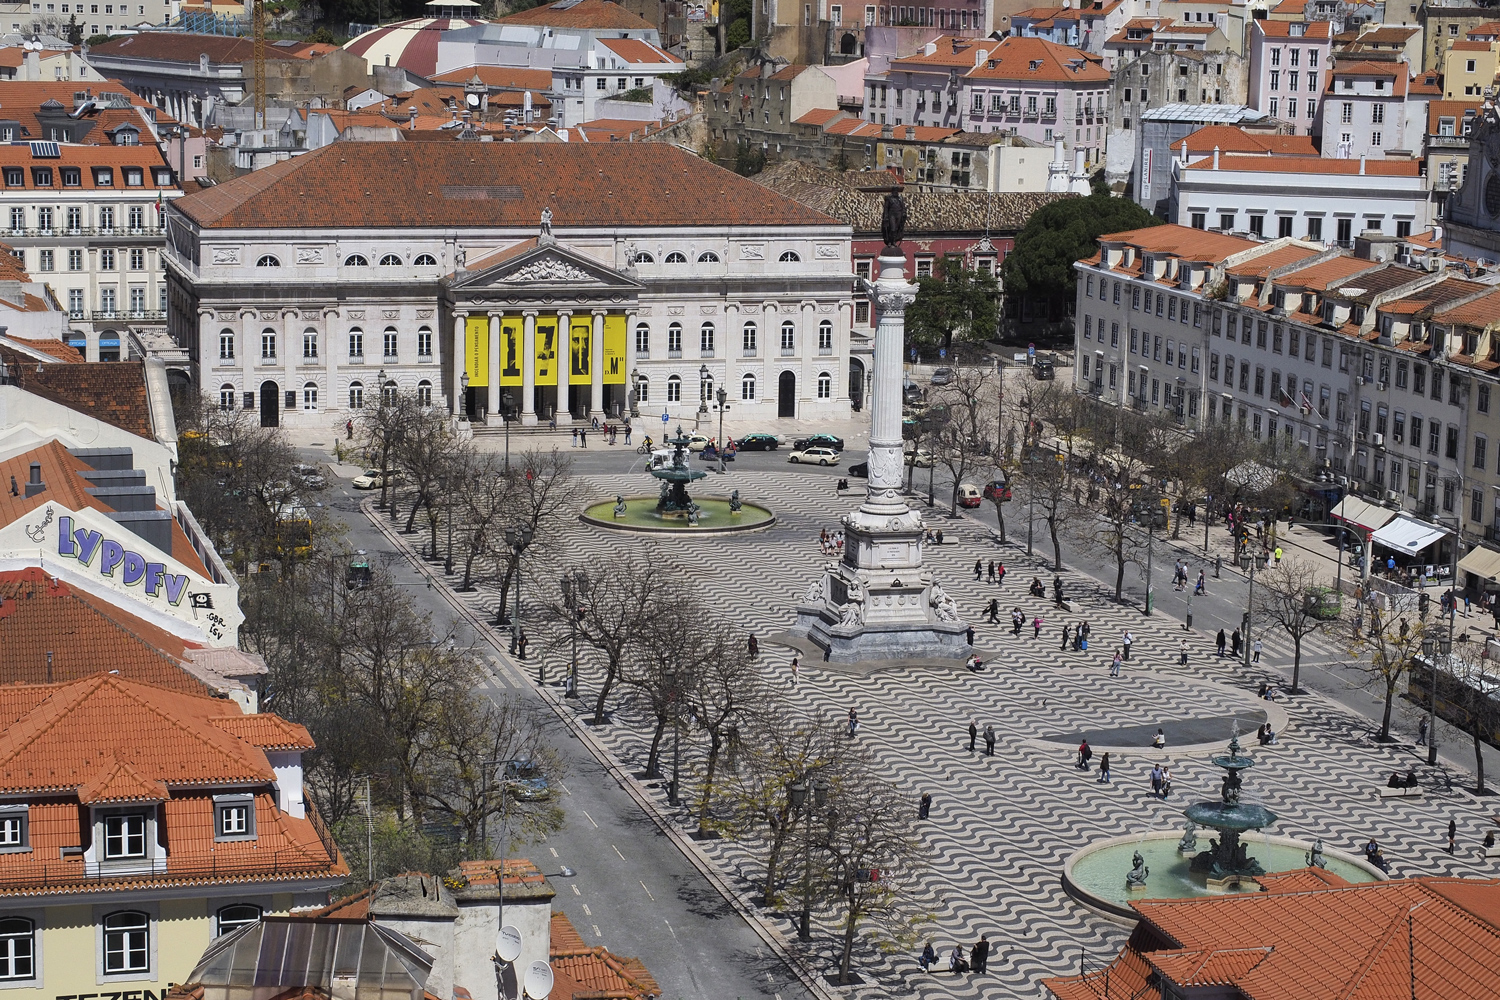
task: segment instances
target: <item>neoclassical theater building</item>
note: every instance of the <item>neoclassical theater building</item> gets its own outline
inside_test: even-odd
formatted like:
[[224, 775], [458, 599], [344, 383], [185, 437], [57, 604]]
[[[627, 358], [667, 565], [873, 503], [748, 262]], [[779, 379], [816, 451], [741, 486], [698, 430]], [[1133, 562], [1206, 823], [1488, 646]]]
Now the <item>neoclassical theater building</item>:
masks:
[[863, 395], [865, 364], [850, 357], [853, 270], [849, 227], [675, 147], [655, 144], [350, 141], [337, 143], [172, 202], [167, 213], [168, 331], [190, 353], [196, 384], [223, 407], [257, 411], [263, 426], [328, 426], [395, 390], [480, 421], [504, 411], [524, 423], [581, 420], [628, 411], [632, 387], [639, 393], [641, 414], [690, 417], [722, 384], [738, 417], [846, 417]]

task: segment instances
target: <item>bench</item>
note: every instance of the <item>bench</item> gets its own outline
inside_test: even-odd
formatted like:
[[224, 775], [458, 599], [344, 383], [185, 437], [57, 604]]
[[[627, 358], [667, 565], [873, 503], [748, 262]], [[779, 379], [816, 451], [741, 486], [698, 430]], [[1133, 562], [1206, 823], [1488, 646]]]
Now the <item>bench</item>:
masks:
[[1382, 786], [1378, 790], [1380, 798], [1422, 798], [1425, 791], [1419, 786], [1395, 788]]

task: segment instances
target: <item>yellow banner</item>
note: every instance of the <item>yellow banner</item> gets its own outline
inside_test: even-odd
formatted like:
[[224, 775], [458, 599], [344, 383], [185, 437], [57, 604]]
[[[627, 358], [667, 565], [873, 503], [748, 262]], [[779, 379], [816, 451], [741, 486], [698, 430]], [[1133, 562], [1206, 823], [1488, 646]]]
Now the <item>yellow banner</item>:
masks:
[[603, 336], [603, 384], [625, 384], [627, 363], [626, 358], [626, 339], [627, 335], [626, 318], [623, 314], [611, 314], [604, 317]]
[[538, 386], [556, 386], [558, 382], [557, 372], [558, 322], [556, 315], [537, 317], [534, 322], [535, 359], [534, 384]]
[[591, 384], [592, 317], [582, 317], [571, 320], [570, 337], [570, 367], [569, 384]]
[[470, 387], [487, 387], [489, 368], [489, 320], [487, 316], [471, 316], [466, 317], [465, 326], [466, 341], [465, 360], [465, 370], [469, 378]]
[[519, 318], [506, 318], [501, 320], [501, 356], [500, 385], [505, 386], [522, 386], [522, 361], [521, 356], [524, 343], [524, 329], [523, 320]]

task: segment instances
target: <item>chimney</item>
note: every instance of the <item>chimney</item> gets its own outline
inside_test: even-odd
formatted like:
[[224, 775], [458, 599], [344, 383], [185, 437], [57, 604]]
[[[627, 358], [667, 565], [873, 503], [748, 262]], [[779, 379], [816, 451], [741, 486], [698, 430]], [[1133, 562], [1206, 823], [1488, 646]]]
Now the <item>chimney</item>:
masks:
[[46, 486], [41, 477], [41, 466], [40, 462], [32, 461], [30, 465], [30, 473], [29, 480], [26, 485], [24, 494], [27, 499], [46, 491]]
[[1360, 158], [1359, 171], [1359, 175], [1364, 176], [1366, 173], [1366, 157], [1363, 153]]
[[413, 106], [409, 108], [409, 130], [415, 130], [418, 116], [417, 109]]
[[908, 125], [905, 129], [905, 137], [909, 140], [914, 140], [916, 137], [916, 128]]
[[1213, 169], [1217, 171], [1220, 167], [1220, 148], [1216, 145], [1213, 150]]

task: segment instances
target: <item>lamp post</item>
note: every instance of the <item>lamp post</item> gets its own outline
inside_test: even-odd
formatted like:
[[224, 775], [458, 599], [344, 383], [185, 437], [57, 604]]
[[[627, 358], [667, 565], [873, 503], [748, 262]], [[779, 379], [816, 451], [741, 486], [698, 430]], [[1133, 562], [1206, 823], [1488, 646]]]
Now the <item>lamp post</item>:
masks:
[[459, 415], [460, 422], [468, 422], [468, 400], [467, 395], [469, 384], [469, 377], [466, 371], [461, 375], [460, 382], [461, 390], [459, 411]]
[[[511, 635], [510, 652], [519, 656], [522, 572], [522, 556], [533, 540], [533, 528], [528, 524], [523, 524], [518, 527], [506, 528], [504, 532], [506, 543], [514, 554], [515, 564], [515, 592], [514, 611], [511, 622]], [[544, 659], [538, 659], [538, 684], [544, 683]]]
[[700, 366], [700, 404], [695, 419], [695, 431], [699, 430], [703, 419], [708, 416], [708, 408], [707, 404], [709, 395], [707, 387], [711, 378], [711, 373], [705, 364]]
[[[674, 806], [680, 805], [678, 792], [679, 786], [680, 752], [680, 729], [678, 723], [678, 711], [679, 693], [677, 687], [680, 673], [674, 668], [667, 668], [662, 672], [668, 686], [673, 730], [673, 765], [668, 797], [669, 803]], [[665, 655], [662, 660], [665, 669]]]
[[719, 413], [719, 434], [717, 448], [719, 459], [719, 471], [722, 475], [726, 472], [725, 461], [725, 451], [726, 443], [723, 429], [724, 415], [729, 407], [727, 400], [728, 396], [727, 389], [722, 385], [717, 389], [716, 396]]
[[564, 575], [560, 581], [565, 606], [569, 612], [571, 631], [571, 649], [570, 664], [565, 691], [565, 697], [577, 697], [578, 652], [577, 637], [578, 624], [583, 620], [585, 613], [583, 602], [588, 596], [589, 588], [589, 577], [585, 571], [576, 569]]
[[805, 779], [795, 782], [788, 786], [789, 799], [793, 813], [802, 812], [804, 819], [804, 847], [803, 902], [799, 920], [798, 937], [804, 941], [810, 940], [811, 828], [814, 806], [821, 809], [827, 805], [829, 786], [825, 779], [819, 778], [812, 782], [813, 796], [808, 796], [809, 786]]
[[510, 391], [504, 391], [501, 396], [502, 410], [502, 418], [505, 428], [505, 472], [510, 473], [510, 436], [509, 429], [511, 409], [514, 397]]
[[447, 549], [444, 567], [445, 576], [454, 574], [453, 551], [452, 493], [446, 477], [442, 478], [441, 483], [445, 495], [446, 517]]
[[1152, 589], [1153, 552], [1154, 532], [1157, 522], [1157, 508], [1153, 505], [1145, 511], [1147, 515], [1148, 541], [1148, 557], [1146, 569], [1146, 595], [1143, 614], [1149, 617], [1153, 612], [1154, 599]]
[[630, 398], [630, 412], [632, 417], [639, 417], [640, 390], [642, 381], [642, 377], [637, 367], [631, 371], [632, 392]]
[[1242, 570], [1248, 570], [1249, 576], [1249, 585], [1247, 601], [1247, 609], [1243, 616], [1243, 646], [1242, 650], [1243, 664], [1248, 670], [1251, 663], [1251, 626], [1253, 610], [1253, 598], [1255, 574], [1258, 560], [1247, 548], [1239, 554], [1239, 563]]
[[1026, 468], [1027, 472], [1028, 500], [1028, 518], [1027, 549], [1028, 557], [1033, 553], [1034, 510], [1035, 486], [1034, 476], [1036, 457], [1028, 450], [1022, 459], [1022, 463]]

